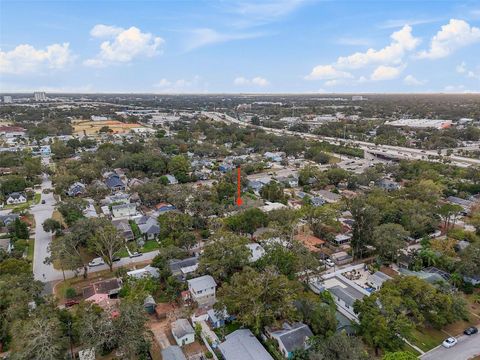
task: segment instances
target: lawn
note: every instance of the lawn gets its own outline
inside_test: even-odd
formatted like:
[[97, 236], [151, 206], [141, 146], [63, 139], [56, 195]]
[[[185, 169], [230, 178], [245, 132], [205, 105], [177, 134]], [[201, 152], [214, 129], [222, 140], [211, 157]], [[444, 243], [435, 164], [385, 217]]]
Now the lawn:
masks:
[[434, 348], [442, 343], [444, 339], [448, 337], [448, 335], [440, 330], [438, 330], [431, 328], [427, 328], [419, 327], [413, 331], [411, 335], [408, 339], [410, 341], [421, 349], [426, 352]]
[[143, 248], [140, 249], [140, 252], [144, 253], [149, 252], [156, 250], [160, 248], [160, 244], [155, 240], [150, 240], [146, 241], [143, 247]]
[[214, 331], [219, 338], [223, 340], [224, 334], [225, 336], [240, 328], [240, 323], [239, 323], [235, 321], [227, 323], [223, 328], [220, 328], [214, 329]]
[[33, 200], [33, 203], [36, 204], [40, 203], [41, 198], [41, 194], [39, 193], [35, 193]]
[[28, 242], [27, 253], [27, 260], [31, 261], [33, 266], [34, 249], [34, 245], [35, 243], [34, 239], [30, 239]]

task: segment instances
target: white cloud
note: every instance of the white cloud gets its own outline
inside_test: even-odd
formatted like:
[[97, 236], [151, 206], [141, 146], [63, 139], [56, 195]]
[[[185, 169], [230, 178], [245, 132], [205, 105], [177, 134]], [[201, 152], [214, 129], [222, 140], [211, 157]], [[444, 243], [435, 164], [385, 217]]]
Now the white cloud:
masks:
[[436, 22], [442, 20], [441, 18], [419, 18], [415, 19], [391, 19], [387, 20], [379, 25], [380, 28], [388, 29], [389, 28], [396, 28], [401, 27], [407, 24], [408, 25], [412, 26], [413, 25], [418, 25], [431, 23]]
[[342, 80], [334, 79], [333, 80], [329, 80], [324, 83], [324, 85], [328, 87], [332, 87], [342, 84], [343, 81]]
[[333, 65], [318, 65], [312, 69], [312, 72], [304, 78], [311, 80], [321, 79], [325, 80], [343, 78], [353, 78], [353, 75], [347, 72], [336, 69]]
[[157, 83], [152, 86], [156, 89], [156, 92], [161, 93], [207, 93], [208, 84], [204, 82], [200, 76], [196, 75], [191, 79], [185, 79], [171, 80], [163, 78]]
[[19, 45], [10, 51], [0, 51], [0, 73], [11, 74], [15, 74], [17, 75], [36, 72], [40, 72], [45, 69], [62, 69], [72, 62], [74, 58], [69, 47], [69, 43], [65, 43], [61, 44], [53, 44], [48, 46], [44, 49], [35, 49], [32, 45], [26, 44]]
[[466, 67], [466, 63], [464, 62], [460, 63], [462, 64], [457, 65], [456, 70], [457, 73], [465, 73], [467, 71]]
[[262, 77], [258, 76], [251, 79], [246, 78], [242, 76], [239, 76], [234, 79], [233, 83], [238, 86], [242, 86], [253, 85], [261, 87], [265, 87], [269, 85], [270, 85], [269, 81], [266, 79]]
[[467, 46], [476, 42], [480, 42], [480, 29], [469, 25], [466, 21], [457, 19], [450, 19], [449, 23], [442, 26], [440, 31], [432, 38], [429, 49], [418, 53], [418, 58], [423, 58], [434, 59], [446, 57], [459, 48]]
[[261, 33], [242, 33], [224, 34], [220, 33], [213, 29], [207, 28], [203, 28], [199, 29], [196, 29], [191, 32], [191, 37], [187, 42], [186, 47], [187, 51], [213, 44], [222, 43], [231, 41], [238, 40], [250, 39], [259, 37], [264, 35]]
[[425, 84], [425, 81], [418, 80], [418, 79], [413, 76], [414, 75], [408, 74], [403, 80], [403, 81], [406, 85], [415, 86], [419, 86]]
[[364, 52], [357, 52], [349, 56], [343, 57], [339, 57], [336, 62], [336, 66], [340, 68], [346, 68], [355, 69], [364, 67], [371, 64], [392, 64], [400, 63], [406, 52], [413, 50], [417, 47], [420, 42], [418, 38], [413, 37], [412, 33], [412, 29], [409, 25], [405, 25], [403, 28], [395, 32], [391, 36], [392, 42], [387, 46], [379, 50], [376, 50], [371, 48]]
[[120, 27], [110, 26], [109, 25], [97, 24], [91, 29], [90, 34], [91, 36], [99, 38], [110, 38], [115, 36], [121, 33], [124, 29]]
[[380, 65], [375, 69], [371, 75], [370, 79], [376, 81], [387, 80], [391, 80], [397, 78], [400, 74], [403, 68], [399, 67], [394, 67], [382, 65]]
[[340, 37], [342, 38], [338, 38], [335, 42], [340, 45], [359, 46], [369, 46], [371, 42], [371, 40], [365, 38], [345, 37]]
[[101, 43], [100, 47], [100, 51], [95, 58], [88, 59], [83, 62], [85, 66], [100, 67], [115, 63], [128, 63], [136, 58], [143, 57], [152, 57], [159, 54], [161, 46], [164, 44], [164, 40], [160, 37], [155, 36], [150, 33], [144, 33], [136, 27], [131, 27], [127, 29], [112, 26], [100, 25], [96, 25], [90, 32], [92, 36], [100, 38], [111, 38]]
[[[390, 37], [392, 39], [390, 44], [378, 50], [371, 48], [364, 52], [356, 52], [348, 56], [342, 56], [338, 57], [335, 63], [328, 65], [318, 65], [313, 68], [310, 74], [304, 78], [308, 80], [321, 79], [328, 80], [353, 79], [354, 77], [352, 73], [346, 70], [360, 69], [368, 66], [377, 65], [377, 67], [372, 74], [370, 80], [382, 80], [391, 79], [397, 77], [403, 69], [402, 61], [404, 56], [409, 52], [414, 50], [421, 41], [412, 35], [412, 29], [409, 25], [405, 25], [399, 30], [392, 33]], [[366, 81], [365, 77], [362, 82]], [[391, 66], [396, 65], [397, 67]]]

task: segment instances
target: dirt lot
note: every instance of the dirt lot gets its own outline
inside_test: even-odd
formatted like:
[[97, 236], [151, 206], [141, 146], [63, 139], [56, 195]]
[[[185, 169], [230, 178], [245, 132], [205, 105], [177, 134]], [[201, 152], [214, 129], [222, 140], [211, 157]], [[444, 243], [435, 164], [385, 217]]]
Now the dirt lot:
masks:
[[75, 135], [83, 135], [85, 131], [88, 135], [98, 134], [100, 129], [105, 126], [109, 127], [114, 133], [123, 133], [130, 132], [131, 128], [142, 127], [141, 125], [134, 123], [122, 123], [124, 122], [110, 120], [106, 121], [100, 121], [78, 120], [73, 122], [74, 132]]

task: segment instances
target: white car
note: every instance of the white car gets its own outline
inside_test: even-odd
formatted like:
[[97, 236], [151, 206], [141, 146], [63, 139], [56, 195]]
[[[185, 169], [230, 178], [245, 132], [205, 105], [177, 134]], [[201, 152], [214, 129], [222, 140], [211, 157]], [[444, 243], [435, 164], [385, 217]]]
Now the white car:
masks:
[[333, 261], [330, 259], [328, 258], [324, 260], [325, 264], [329, 266], [329, 267], [333, 267], [335, 265]]
[[458, 341], [457, 339], [453, 337], [450, 337], [443, 341], [442, 346], [446, 348], [450, 348], [456, 345]]
[[90, 261], [88, 265], [90, 266], [88, 267], [91, 267], [100, 266], [105, 264], [104, 260], [100, 257], [96, 257], [98, 258], [95, 258], [91, 261]]

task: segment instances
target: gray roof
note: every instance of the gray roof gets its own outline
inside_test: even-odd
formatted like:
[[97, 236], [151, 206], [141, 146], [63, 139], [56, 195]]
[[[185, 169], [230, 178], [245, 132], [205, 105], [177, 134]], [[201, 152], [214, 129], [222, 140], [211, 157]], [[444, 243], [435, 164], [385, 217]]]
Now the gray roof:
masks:
[[239, 329], [226, 336], [226, 340], [218, 346], [225, 360], [273, 360], [272, 356], [268, 353], [262, 345], [249, 329]]
[[314, 335], [308, 326], [308, 325], [301, 323], [296, 323], [292, 325], [285, 324], [282, 330], [275, 331], [271, 333], [278, 341], [282, 343], [285, 348], [288, 352], [292, 352], [297, 349], [301, 349], [305, 348], [306, 341]]
[[197, 265], [199, 261], [197, 257], [191, 257], [181, 260], [173, 259], [169, 260], [169, 265], [168, 263], [169, 268], [172, 273], [177, 273], [181, 271], [181, 268]]
[[124, 188], [125, 186], [123, 182], [121, 181], [120, 177], [116, 174], [111, 174], [105, 181], [106, 184], [110, 189], [119, 187]]
[[160, 232], [160, 227], [156, 219], [148, 216], [143, 216], [135, 220], [142, 234], [159, 234]]
[[181, 338], [189, 334], [194, 334], [194, 330], [193, 328], [187, 319], [179, 319], [177, 320], [171, 324], [171, 328], [172, 332], [177, 338]]
[[15, 214], [11, 213], [11, 214], [4, 215], [0, 215], [0, 221], [7, 225], [19, 218], [19, 214]]
[[175, 345], [174, 346], [170, 346], [166, 348], [161, 351], [162, 359], [165, 360], [187, 360], [180, 347]]
[[202, 290], [214, 287], [217, 285], [214, 279], [210, 275], [206, 275], [204, 276], [198, 277], [187, 281], [189, 285], [193, 289], [194, 289], [196, 293], [198, 290]]
[[391, 277], [384, 273], [380, 271], [378, 271], [373, 274], [369, 276], [369, 280], [373, 281], [374, 282], [379, 285], [381, 285], [386, 281], [392, 279]]
[[342, 300], [349, 306], [353, 306], [354, 302], [357, 300], [361, 300], [365, 295], [359, 291], [350, 286], [344, 287], [342, 287], [338, 285], [335, 286], [327, 290], [337, 297]]

